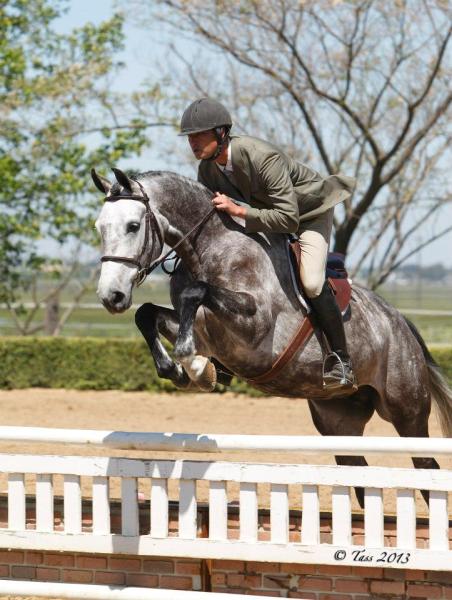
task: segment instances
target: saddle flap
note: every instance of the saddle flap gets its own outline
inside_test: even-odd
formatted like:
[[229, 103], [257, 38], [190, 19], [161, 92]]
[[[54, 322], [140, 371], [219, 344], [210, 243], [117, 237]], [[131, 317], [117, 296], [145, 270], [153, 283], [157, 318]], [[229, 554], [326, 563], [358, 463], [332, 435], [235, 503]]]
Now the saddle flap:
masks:
[[332, 278], [328, 277], [328, 281], [329, 285], [335, 296], [335, 298], [341, 312], [344, 313], [349, 305], [351, 298], [352, 289], [349, 280], [346, 278]]

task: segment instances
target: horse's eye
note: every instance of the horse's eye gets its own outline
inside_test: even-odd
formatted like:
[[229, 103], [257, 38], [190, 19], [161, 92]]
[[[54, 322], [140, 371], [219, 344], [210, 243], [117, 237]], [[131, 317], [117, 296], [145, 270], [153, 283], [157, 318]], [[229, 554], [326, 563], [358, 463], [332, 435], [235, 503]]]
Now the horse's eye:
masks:
[[127, 224], [127, 233], [136, 233], [140, 228], [140, 223], [138, 222], [131, 222]]

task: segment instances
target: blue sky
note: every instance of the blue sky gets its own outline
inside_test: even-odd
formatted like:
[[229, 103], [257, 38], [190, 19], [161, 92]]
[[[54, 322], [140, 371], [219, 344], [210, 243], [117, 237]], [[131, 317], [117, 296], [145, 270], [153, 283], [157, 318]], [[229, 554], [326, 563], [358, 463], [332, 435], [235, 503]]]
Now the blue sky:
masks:
[[[158, 67], [158, 62], [164, 58], [163, 43], [165, 39], [165, 32], [156, 28], [151, 31], [136, 27], [126, 20], [125, 27], [125, 49], [120, 57], [126, 66], [117, 80], [116, 85], [129, 89], [135, 88]], [[89, 21], [97, 23], [110, 17], [115, 10], [115, 0], [71, 0], [68, 13], [60, 19], [58, 26], [61, 31], [68, 31]], [[419, 257], [414, 257], [408, 262], [415, 262], [425, 265], [430, 263], [441, 262], [450, 266], [450, 257], [452, 253], [452, 233], [422, 250]], [[133, 165], [144, 170], [169, 168], [164, 158], [158, 155], [158, 146], [145, 151], [138, 161], [134, 160]], [[452, 221], [452, 206], [443, 212], [442, 226]], [[185, 174], [194, 176], [195, 172], [192, 166], [188, 164], [181, 164], [179, 171]], [[174, 131], [175, 142], [182, 144], [186, 143], [183, 138], [177, 138]], [[121, 167], [127, 168], [129, 166], [126, 161]], [[168, 130], [166, 135], [173, 135], [172, 131]]]

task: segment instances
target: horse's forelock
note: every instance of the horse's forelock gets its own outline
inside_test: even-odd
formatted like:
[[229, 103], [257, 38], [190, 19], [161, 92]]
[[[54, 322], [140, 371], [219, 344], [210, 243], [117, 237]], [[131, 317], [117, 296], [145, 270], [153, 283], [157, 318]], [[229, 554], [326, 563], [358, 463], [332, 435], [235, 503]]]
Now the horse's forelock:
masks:
[[110, 191], [110, 196], [116, 196], [120, 195], [121, 189], [121, 185], [120, 187], [119, 183], [114, 183]]

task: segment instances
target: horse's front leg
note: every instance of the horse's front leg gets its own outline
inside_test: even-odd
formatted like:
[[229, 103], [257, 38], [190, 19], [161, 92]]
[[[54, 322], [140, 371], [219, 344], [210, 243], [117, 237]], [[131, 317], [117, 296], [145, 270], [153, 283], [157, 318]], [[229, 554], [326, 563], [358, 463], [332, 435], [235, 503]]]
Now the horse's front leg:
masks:
[[173, 310], [158, 306], [150, 303], [146, 303], [139, 307], [135, 315], [135, 320], [136, 324], [146, 341], [153, 357], [155, 364], [158, 376], [170, 380], [179, 388], [187, 388], [190, 383], [190, 379], [182, 366], [172, 360], [159, 338], [159, 330], [172, 344], [176, 339], [179, 328], [179, 324], [176, 312]]
[[209, 384], [209, 379], [215, 371], [215, 367], [208, 358], [197, 353], [194, 332], [194, 325], [198, 309], [202, 304], [229, 322], [231, 327], [234, 328], [234, 316], [241, 315], [245, 318], [254, 315], [256, 309], [254, 300], [250, 295], [219, 288], [202, 281], [196, 281], [184, 288], [178, 299], [179, 319], [180, 323], [179, 332], [174, 349], [174, 356], [181, 362], [191, 379], [203, 387]]
[[194, 282], [183, 289], [178, 299], [179, 317], [179, 329], [174, 348], [174, 355], [187, 372], [191, 380], [195, 382], [200, 388], [206, 391], [210, 391], [214, 389], [217, 380], [216, 375], [216, 369], [212, 362], [208, 358], [197, 353], [194, 331], [194, 324], [198, 308], [205, 302], [208, 289], [207, 284], [200, 282]]

